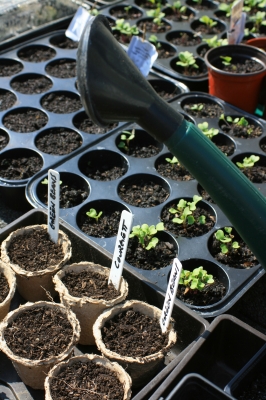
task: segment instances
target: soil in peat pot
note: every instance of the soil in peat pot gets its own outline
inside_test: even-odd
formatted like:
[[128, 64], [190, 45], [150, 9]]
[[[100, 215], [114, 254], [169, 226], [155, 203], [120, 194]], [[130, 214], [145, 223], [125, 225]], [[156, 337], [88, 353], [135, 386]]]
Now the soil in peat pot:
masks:
[[[157, 164], [156, 168], [159, 174], [166, 178], [169, 178], [178, 181], [189, 181], [195, 178], [193, 178], [193, 177], [185, 167], [179, 164], [172, 164], [163, 159]], [[171, 155], [168, 157], [171, 158]]]
[[45, 92], [49, 90], [53, 85], [51, 81], [51, 80], [44, 76], [38, 75], [40, 76], [35, 77], [31, 76], [30, 77], [26, 75], [13, 80], [11, 83], [11, 87], [18, 92], [25, 94], [37, 94]]
[[3, 119], [3, 123], [5, 127], [16, 132], [22, 133], [26, 133], [33, 132], [42, 128], [47, 124], [48, 118], [46, 114], [41, 111], [33, 109], [27, 109], [24, 111], [13, 111], [5, 115]]
[[63, 278], [61, 279], [63, 283], [67, 288], [71, 296], [76, 297], [88, 297], [97, 299], [112, 300], [116, 298], [120, 295], [120, 292], [116, 290], [112, 283], [108, 284], [108, 277], [104, 276], [104, 275], [97, 272], [83, 270], [78, 273], [71, 271], [67, 272]]
[[122, 200], [134, 206], [146, 208], [150, 207], [154, 207], [166, 201], [169, 196], [169, 193], [162, 186], [157, 183], [150, 181], [144, 180], [140, 178], [138, 182], [132, 183], [123, 183], [119, 186], [118, 193]]
[[42, 306], [20, 312], [21, 313], [5, 328], [4, 335], [7, 345], [15, 355], [32, 360], [42, 360], [59, 355], [68, 347], [73, 335], [73, 328], [68, 320], [59, 308], [50, 308]]
[[179, 9], [168, 7], [165, 10], [164, 8], [165, 18], [168, 20], [170, 20], [174, 22], [187, 22], [194, 18], [194, 13], [190, 9], [186, 7], [184, 12]]
[[16, 100], [17, 100], [15, 95], [11, 92], [6, 90], [1, 90], [0, 88], [0, 111], [2, 111], [6, 110], [10, 108], [15, 104]]
[[78, 399], [101, 400], [107, 399], [114, 400], [123, 400], [124, 396], [124, 390], [123, 386], [118, 379], [115, 373], [101, 365], [88, 360], [87, 362], [77, 362], [62, 369], [58, 375], [52, 378], [50, 385], [51, 393], [53, 400], [69, 400]]
[[13, 238], [8, 248], [8, 255], [12, 263], [19, 265], [23, 269], [27, 271], [41, 271], [51, 266], [59, 264], [64, 256], [62, 246], [53, 242], [50, 237], [47, 231], [43, 229], [44, 230], [35, 230]]
[[266, 374], [262, 372], [261, 371], [254, 379], [243, 392], [239, 394], [237, 398], [240, 400], [265, 400], [266, 398]]
[[[60, 185], [60, 208], [64, 209], [74, 207], [80, 204], [88, 197], [88, 193], [85, 190], [81, 189], [79, 185], [73, 182], [69, 183], [63, 181]], [[48, 185], [40, 183], [38, 187], [37, 192], [39, 198], [42, 203], [48, 205]]]
[[120, 151], [129, 156], [135, 157], [138, 158], [148, 158], [157, 155], [160, 151], [160, 146], [158, 142], [147, 134], [145, 131], [137, 131], [136, 134], [135, 138], [132, 139], [126, 148], [123, 148], [119, 147]]
[[224, 30], [224, 26], [218, 25], [218, 24], [212, 27], [208, 27], [206, 24], [202, 24], [200, 23], [193, 29], [196, 33], [197, 32], [202, 35], [218, 35]]
[[218, 302], [223, 298], [226, 293], [226, 288], [217, 278], [213, 277], [214, 283], [210, 284], [206, 284], [202, 291], [190, 289], [187, 293], [186, 291], [187, 287], [184, 285], [179, 285], [177, 293], [178, 298], [185, 303], [195, 306], [206, 306], [214, 304]]
[[74, 117], [73, 123], [75, 127], [83, 132], [90, 134], [103, 134], [113, 129], [118, 126], [118, 123], [109, 124], [108, 126], [104, 127], [100, 127], [92, 122], [90, 118], [84, 113], [86, 112], [83, 112]]
[[47, 154], [56, 155], [65, 155], [70, 153], [78, 148], [82, 145], [82, 139], [80, 135], [76, 132], [70, 129], [64, 128], [53, 128], [48, 130], [43, 134], [38, 136], [35, 143], [37, 148], [43, 152]]
[[158, 352], [167, 346], [169, 338], [167, 334], [162, 334], [159, 322], [157, 319], [150, 317], [132, 309], [127, 310], [118, 314], [110, 320], [106, 321], [105, 325], [102, 329], [102, 339], [106, 347], [110, 350], [117, 353], [122, 356], [139, 357], [144, 357]]
[[0, 177], [4, 179], [11, 180], [19, 180], [28, 179], [36, 173], [42, 168], [43, 164], [41, 157], [37, 156], [24, 156], [26, 157], [8, 158], [2, 158], [0, 162]]
[[231, 156], [234, 153], [235, 149], [234, 143], [232, 141], [228, 142], [224, 136], [219, 134], [217, 135], [216, 135], [211, 139], [214, 144], [227, 156]]
[[160, 240], [156, 247], [149, 250], [147, 250], [140, 245], [137, 238], [131, 238], [128, 243], [128, 246], [126, 256], [126, 261], [133, 266], [139, 269], [148, 270], [157, 270], [168, 266], [172, 264], [173, 260], [176, 256], [176, 250], [173, 244], [169, 242], [165, 242]]
[[201, 43], [201, 38], [195, 35], [196, 36], [191, 36], [186, 33], [187, 32], [180, 32], [180, 35], [177, 37], [171, 39], [170, 42], [176, 45], [177, 46], [185, 46], [183, 47], [192, 46], [196, 46]]
[[4, 274], [2, 273], [0, 273], [0, 303], [2, 303], [5, 299], [7, 296], [9, 292], [9, 285], [7, 280]]
[[[97, 222], [94, 218], [87, 217], [86, 213], [82, 214], [80, 220], [78, 224], [79, 228], [86, 234], [90, 236], [101, 238], [107, 238], [111, 237], [116, 236], [118, 231], [121, 215], [121, 211], [113, 211], [103, 210], [102, 209], [103, 213]], [[98, 212], [102, 210], [96, 210]]]
[[[204, 103], [198, 102], [200, 103], [188, 103], [183, 106], [183, 110], [188, 114], [193, 117], [202, 118], [219, 118], [222, 113], [223, 113], [223, 109], [220, 105], [212, 103]], [[197, 106], [196, 108], [194, 107]]]
[[263, 68], [262, 64], [256, 61], [257, 60], [247, 59], [248, 60], [243, 60], [235, 63], [233, 59], [232, 64], [228, 65], [221, 64], [223, 65], [218, 67], [224, 71], [229, 72], [235, 74], [239, 74], [254, 73], [259, 71], [263, 69]]

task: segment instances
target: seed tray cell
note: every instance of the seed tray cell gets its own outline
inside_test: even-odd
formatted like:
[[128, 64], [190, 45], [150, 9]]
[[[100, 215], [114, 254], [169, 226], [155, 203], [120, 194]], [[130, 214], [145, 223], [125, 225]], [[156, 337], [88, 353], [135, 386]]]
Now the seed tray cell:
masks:
[[[90, 189], [89, 195], [85, 201], [76, 207], [60, 209], [60, 217], [80, 232], [83, 236], [87, 237], [113, 254], [116, 238], [115, 234], [108, 237], [97, 237], [83, 233], [80, 227], [81, 220], [91, 208], [95, 208], [97, 212], [107, 208], [116, 208], [119, 212], [123, 209], [131, 211], [134, 216], [133, 226], [145, 223], [150, 225], [159, 223], [164, 206], [170, 208], [173, 202], [177, 203], [180, 198], [191, 199], [193, 195], [202, 193], [200, 185], [195, 179], [184, 181], [177, 181], [162, 177], [155, 168], [159, 159], [169, 157], [169, 151], [166, 147], [159, 144], [156, 154], [148, 158], [137, 158], [126, 154], [117, 147], [120, 141], [122, 129], [114, 134], [109, 136], [100, 143], [93, 146], [56, 167], [60, 174], [65, 174], [69, 171], [78, 175], [85, 181]], [[264, 274], [264, 270], [260, 265], [247, 269], [234, 269], [215, 261], [209, 250], [209, 241], [216, 230], [231, 224], [220, 208], [208, 200], [201, 200], [201, 207], [209, 211], [215, 221], [213, 227], [207, 232], [201, 236], [191, 238], [177, 237], [173, 233], [165, 232], [168, 236], [168, 241], [173, 244], [178, 257], [186, 265], [191, 259], [195, 268], [205, 262], [208, 267], [210, 273], [216, 275], [218, 279], [222, 281], [226, 288], [226, 295], [217, 303], [206, 307], [188, 306], [206, 318], [215, 316], [225, 312]], [[260, 143], [266, 136], [265, 121], [244, 113], [240, 110], [211, 95], [197, 92], [190, 92], [179, 96], [177, 100], [170, 103], [173, 108], [191, 119], [197, 124], [207, 120], [209, 127], [220, 129], [218, 116], [210, 118], [198, 118], [188, 116], [184, 109], [184, 105], [190, 103], [216, 103], [227, 117], [229, 115], [235, 117], [244, 116], [262, 129], [262, 135], [257, 138], [240, 139], [227, 134], [221, 134], [226, 139], [233, 142], [234, 146], [233, 154], [228, 158], [232, 159], [237, 156], [254, 153], [259, 155], [263, 158], [265, 154], [260, 147]], [[126, 171], [123, 176], [111, 181], [106, 182], [88, 178], [82, 171], [81, 166], [85, 159], [90, 160], [90, 154], [95, 156], [95, 152], [99, 152], [99, 160], [102, 152], [108, 151], [121, 156], [126, 164]], [[142, 179], [153, 182], [151, 186], [159, 185], [163, 188], [165, 195], [161, 204], [142, 207], [130, 204], [119, 195], [120, 188], [127, 183], [138, 182]], [[171, 266], [169, 265], [157, 270], [146, 270], [130, 267], [165, 292], [166, 290]], [[47, 171], [42, 171], [33, 177], [27, 186], [26, 195], [29, 202], [35, 207], [45, 207], [44, 203], [39, 200], [38, 191], [42, 181], [47, 175]], [[266, 183], [261, 184], [254, 184], [262, 193], [266, 195]], [[130, 131], [134, 128], [143, 132], [137, 125], [130, 125], [125, 129]]]
[[[179, 305], [174, 305], [173, 318], [177, 321], [178, 341], [167, 355], [165, 361], [161, 366], [156, 376], [142, 388], [138, 389], [140, 392], [134, 391], [132, 399], [139, 400], [144, 399], [146, 395], [152, 393], [158, 385], [180, 361], [188, 351], [192, 348], [199, 336], [203, 334], [210, 324], [201, 317], [196, 315], [182, 304]], [[72, 257], [69, 263], [74, 263], [84, 261], [88, 261], [97, 263], [107, 267], [111, 267], [111, 261], [110, 254], [105, 250], [89, 239], [85, 238], [68, 224], [60, 219], [60, 228], [68, 235], [72, 245]], [[10, 400], [14, 398], [24, 400], [44, 400], [44, 391], [31, 389], [23, 384], [17, 374], [10, 360], [2, 353], [0, 355], [0, 376], [1, 384], [5, 384], [7, 388], [11, 393]], [[129, 299], [136, 299], [144, 301], [157, 307], [162, 308], [164, 300], [163, 294], [147, 282], [144, 281], [142, 276], [129, 268], [125, 267], [123, 274], [129, 285]], [[45, 210], [37, 209], [32, 210], [1, 230], [0, 237], [0, 243], [13, 231], [22, 227], [38, 224], [43, 224], [47, 223], [47, 214]], [[96, 346], [84, 346], [78, 345], [75, 350], [75, 355], [86, 353], [98, 353]], [[17, 292], [11, 304], [11, 309], [15, 309], [21, 304], [26, 302]]]

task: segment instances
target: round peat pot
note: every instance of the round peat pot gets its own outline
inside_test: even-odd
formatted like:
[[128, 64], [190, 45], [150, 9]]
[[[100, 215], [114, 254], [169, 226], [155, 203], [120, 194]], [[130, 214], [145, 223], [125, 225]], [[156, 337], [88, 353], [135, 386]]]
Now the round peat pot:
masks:
[[[111, 284], [110, 291], [108, 289], [108, 280], [111, 269], [89, 262], [82, 262], [64, 266], [54, 277], [53, 280], [55, 284], [55, 289], [59, 294], [61, 303], [74, 312], [80, 323], [81, 331], [79, 343], [83, 345], [94, 345], [95, 341], [92, 330], [93, 325], [98, 317], [104, 310], [124, 301], [128, 294], [128, 285], [122, 276], [121, 280], [120, 289], [116, 295], [108, 292], [114, 291], [114, 288]], [[96, 287], [100, 295], [97, 299], [97, 294], [94, 293]], [[76, 286], [73, 289], [73, 281], [75, 281]], [[102, 284], [106, 280], [106, 285]], [[92, 286], [91, 290], [88, 286]], [[108, 300], [108, 294], [110, 298]]]
[[212, 309], [214, 305], [217, 306], [225, 300], [230, 288], [230, 284], [228, 275], [222, 267], [217, 264], [205, 259], [200, 259], [195, 258], [182, 261], [183, 270], [193, 271], [195, 269], [201, 266], [207, 271], [207, 274], [213, 275], [214, 283], [212, 284], [206, 284], [202, 291], [198, 290], [193, 290], [191, 289], [186, 292], [186, 287], [183, 285], [179, 285], [178, 289], [177, 298], [189, 307], [200, 312], [207, 312]]
[[[19, 376], [25, 384], [35, 389], [44, 389], [44, 381], [50, 369], [56, 364], [70, 357], [79, 338], [80, 332], [80, 326], [76, 317], [72, 311], [59, 304], [41, 301], [34, 303], [27, 303], [21, 306], [7, 315], [0, 325], [0, 345], [1, 349], [11, 360]], [[13, 339], [13, 328], [20, 340], [16, 343], [17, 339]], [[21, 348], [21, 342], [25, 345]], [[32, 329], [34, 325], [35, 329]]]
[[[250, 113], [254, 113], [258, 102], [259, 94], [263, 79], [266, 74], [266, 56], [265, 52], [251, 46], [245, 45], [228, 45], [210, 49], [205, 56], [205, 61], [208, 68], [209, 86], [209, 93], [218, 97], [225, 101]], [[261, 69], [255, 72], [245, 73], [240, 74], [224, 71], [221, 56], [232, 57], [232, 64], [238, 63], [242, 63], [246, 60], [252, 60], [261, 65]]]
[[[45, 400], [54, 400], [53, 394], [58, 387], [61, 396], [72, 397], [72, 388], [68, 385], [69, 377], [74, 374], [81, 386], [75, 386], [76, 393], [83, 392], [101, 393], [103, 399], [119, 397], [122, 400], [129, 400], [131, 397], [131, 386], [132, 382], [130, 377], [128, 374], [119, 364], [110, 362], [108, 359], [102, 356], [91, 354], [87, 354], [85, 355], [72, 357], [67, 361], [62, 362], [52, 368], [49, 372], [45, 382]], [[117, 388], [118, 390], [119, 383], [124, 394], [118, 394]], [[78, 376], [78, 371], [81, 371], [82, 377]], [[59, 382], [59, 384], [53, 384]]]
[[1, 281], [4, 280], [7, 285], [7, 288], [5, 284], [5, 289], [4, 291], [4, 286], [2, 282], [1, 289], [1, 296], [5, 298], [1, 299], [0, 306], [0, 320], [2, 320], [8, 313], [10, 308], [10, 304], [12, 299], [14, 296], [16, 288], [16, 280], [14, 271], [5, 264], [0, 260], [0, 269]]

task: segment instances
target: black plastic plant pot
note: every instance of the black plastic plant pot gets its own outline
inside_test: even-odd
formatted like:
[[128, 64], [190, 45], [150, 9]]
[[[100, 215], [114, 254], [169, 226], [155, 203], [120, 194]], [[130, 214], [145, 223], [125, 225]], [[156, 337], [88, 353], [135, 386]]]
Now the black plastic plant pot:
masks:
[[256, 330], [235, 317], [226, 314], [215, 318], [203, 338], [200, 338], [192, 350], [177, 366], [150, 398], [150, 400], [158, 399], [162, 396], [166, 398], [177, 384], [188, 374], [195, 373], [200, 375], [224, 391], [225, 388], [236, 374], [244, 367], [266, 342], [266, 336]]
[[[132, 399], [139, 400], [149, 398], [155, 389], [175, 367], [185, 355], [195, 344], [198, 339], [206, 330], [209, 326], [208, 322], [181, 304], [182, 305], [174, 305], [172, 317], [177, 321], [176, 327], [178, 334], [178, 339], [176, 343], [166, 356], [165, 360], [160, 366], [154, 378], [145, 386], [133, 392]], [[68, 236], [71, 242], [72, 250], [72, 262], [77, 263], [83, 261], [89, 261], [110, 268], [112, 259], [111, 254], [91, 240], [60, 219], [60, 227]], [[144, 301], [157, 307], [162, 308], [164, 301], [164, 294], [157, 290], [155, 287], [144, 281], [142, 275], [126, 266], [123, 271], [123, 276], [128, 283], [129, 289], [128, 299], [135, 299]], [[11, 391], [14, 398], [21, 400], [27, 399], [36, 400], [40, 400], [44, 398], [44, 392], [40, 390], [34, 390], [27, 387], [22, 383], [15, 370], [10, 360], [1, 351], [0, 360], [0, 375], [1, 383], [8, 386]], [[11, 232], [20, 228], [32, 225], [47, 223], [47, 212], [41, 209], [31, 210], [31, 211], [1, 230], [0, 238], [0, 242], [4, 241]], [[84, 346], [78, 345], [75, 349], [75, 354], [93, 353], [97, 352], [96, 346]], [[17, 308], [20, 304], [26, 302], [19, 296], [17, 292], [11, 305], [12, 310]]]

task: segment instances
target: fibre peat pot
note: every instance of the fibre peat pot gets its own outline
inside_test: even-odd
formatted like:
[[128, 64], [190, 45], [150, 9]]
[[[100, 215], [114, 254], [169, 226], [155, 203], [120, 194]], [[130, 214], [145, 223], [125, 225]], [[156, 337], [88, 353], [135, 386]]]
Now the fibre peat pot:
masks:
[[[0, 345], [1, 349], [11, 360], [19, 376], [25, 384], [35, 389], [44, 389], [44, 381], [47, 374], [54, 365], [70, 357], [71, 354], [76, 343], [78, 342], [80, 333], [80, 326], [78, 321], [73, 312], [62, 305], [54, 303], [46, 302], [40, 301], [42, 302], [30, 303], [26, 303], [15, 310], [10, 312], [0, 324]], [[62, 319], [67, 318], [72, 328], [73, 333], [69, 343], [60, 354], [51, 356], [41, 359], [32, 359], [21, 357], [12, 351], [7, 344], [5, 337], [5, 332], [11, 324], [25, 312], [39, 309], [44, 309], [59, 310], [63, 317]], [[32, 345], [26, 345], [27, 350], [25, 354], [28, 354], [30, 348], [33, 347], [33, 342]], [[41, 331], [39, 340], [43, 342]]]
[[[237, 107], [250, 113], [254, 113], [258, 102], [260, 89], [263, 79], [266, 74], [266, 55], [264, 51], [250, 46], [240, 44], [242, 45], [228, 45], [210, 49], [205, 56], [205, 61], [208, 68], [209, 86], [209, 93], [216, 96], [225, 101], [232, 104]], [[261, 70], [254, 72], [241, 74], [228, 72], [222, 70], [222, 63], [221, 56], [228, 56], [232, 57], [232, 62], [234, 65], [234, 58], [238, 63], [242, 63], [245, 60], [250, 60], [257, 61], [261, 66]]]
[[[117, 379], [123, 387], [124, 392], [122, 400], [129, 400], [131, 397], [131, 386], [132, 382], [130, 377], [126, 371], [117, 363], [111, 362], [107, 359], [105, 357], [93, 354], [87, 354], [85, 355], [72, 357], [68, 360], [60, 363], [52, 368], [49, 372], [45, 380], [45, 400], [53, 400], [52, 391], [52, 384], [54, 377], [64, 381], [64, 374], [67, 369], [73, 367], [75, 368], [75, 364], [79, 364], [87, 365], [91, 362], [96, 366], [100, 366], [104, 369], [102, 371], [98, 372], [98, 376], [91, 382], [87, 380], [83, 377], [82, 383], [83, 385], [81, 390], [93, 390], [93, 392], [104, 388], [99, 386], [101, 385], [101, 380], [96, 384], [97, 379], [103, 375], [108, 384], [108, 372], [114, 374]], [[108, 390], [107, 394], [101, 390], [101, 395], [109, 397], [109, 392], [112, 397], [110, 398], [115, 398], [112, 392], [111, 388], [106, 385]], [[80, 387], [75, 386], [75, 391], [76, 389], [78, 393]], [[84, 389], [84, 384], [88, 383], [87, 384]]]
[[8, 314], [10, 307], [11, 302], [14, 296], [16, 288], [16, 279], [14, 271], [0, 260], [0, 273], [4, 276], [7, 281], [9, 288], [8, 294], [7, 295], [4, 300], [0, 303], [0, 320], [4, 320], [2, 319]]
[[[58, 244], [62, 247], [63, 257], [56, 265], [51, 265], [44, 269], [35, 271], [28, 271], [17, 264], [12, 262], [9, 255], [9, 247], [14, 239], [33, 232], [43, 231], [47, 231], [47, 225], [34, 225], [19, 229], [13, 232], [2, 242], [1, 249], [1, 260], [15, 272], [16, 276], [18, 291], [25, 300], [31, 301], [48, 300], [47, 291], [52, 297], [56, 295], [52, 278], [53, 276], [71, 257], [72, 252], [71, 247], [71, 243], [67, 236], [63, 231], [59, 230]], [[30, 254], [27, 249], [24, 253], [24, 257], [27, 257], [27, 252]]]
[[83, 296], [77, 297], [70, 294], [68, 289], [62, 280], [69, 272], [73, 272], [76, 276], [82, 272], [93, 272], [102, 275], [103, 279], [108, 279], [110, 273], [110, 269], [91, 262], [82, 262], [64, 266], [53, 278], [56, 290], [59, 294], [61, 303], [70, 308], [76, 314], [81, 326], [81, 333], [79, 343], [83, 345], [91, 345], [95, 344], [95, 341], [92, 330], [93, 325], [97, 318], [104, 310], [124, 301], [128, 293], [128, 285], [124, 278], [121, 278], [120, 291], [119, 295], [115, 298], [111, 300], [105, 300], [103, 295], [102, 298]]
[[173, 328], [173, 320], [170, 322], [169, 327], [166, 333], [168, 336], [168, 342], [166, 346], [156, 353], [141, 357], [127, 355], [129, 356], [122, 356], [118, 353], [107, 348], [103, 340], [102, 330], [107, 322], [111, 320], [120, 313], [130, 310], [146, 315], [151, 318], [155, 318], [159, 321], [162, 310], [143, 302], [132, 300], [133, 301], [128, 301], [121, 305], [116, 306], [106, 311], [98, 317], [93, 327], [93, 332], [97, 346], [104, 356], [113, 361], [116, 361], [124, 367], [132, 378], [133, 387], [138, 387], [143, 385], [143, 383], [148, 381], [155, 373], [168, 350], [174, 345], [177, 340], [177, 334]]

